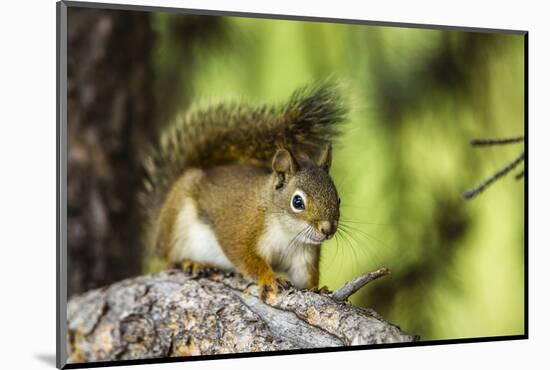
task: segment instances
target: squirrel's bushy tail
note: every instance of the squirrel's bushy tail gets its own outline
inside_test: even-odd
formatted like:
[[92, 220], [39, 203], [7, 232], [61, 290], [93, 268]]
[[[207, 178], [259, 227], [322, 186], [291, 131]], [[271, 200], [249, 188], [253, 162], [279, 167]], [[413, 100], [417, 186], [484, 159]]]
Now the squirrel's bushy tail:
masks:
[[346, 112], [336, 85], [330, 81], [297, 89], [287, 103], [279, 107], [257, 106], [241, 103], [223, 103], [207, 108], [192, 111], [180, 119], [162, 134], [158, 145], [145, 162], [146, 177], [144, 187], [145, 191], [141, 195], [142, 205], [148, 213], [160, 205], [171, 184], [179, 177], [186, 168], [197, 166], [204, 168], [236, 161], [250, 163], [270, 165], [272, 157], [278, 148], [283, 147], [296, 153], [301, 152], [314, 158], [321, 148], [332, 141], [338, 134], [338, 123], [345, 121]]

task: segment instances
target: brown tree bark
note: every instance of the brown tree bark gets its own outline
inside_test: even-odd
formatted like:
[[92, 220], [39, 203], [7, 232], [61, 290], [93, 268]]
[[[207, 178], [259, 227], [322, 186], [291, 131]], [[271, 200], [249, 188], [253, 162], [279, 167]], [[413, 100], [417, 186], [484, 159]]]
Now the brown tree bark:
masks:
[[152, 132], [151, 120], [152, 112], [152, 87], [150, 61], [152, 42], [149, 13], [68, 7], [67, 81], [68, 91], [68, 229], [68, 296], [140, 273], [141, 257], [135, 224], [135, 190], [139, 183], [136, 149], [143, 138]]
[[396, 326], [387, 322], [373, 310], [354, 306], [345, 301], [358, 287], [373, 279], [386, 274], [387, 270], [383, 269], [350, 282], [333, 294], [290, 289], [277, 296], [270, 306], [259, 300], [257, 286], [246, 281], [239, 275], [216, 273], [207, 278], [192, 277], [178, 270], [168, 270], [156, 275], [143, 276], [127, 280], [72, 298], [68, 305], [68, 345], [69, 363], [153, 358], [173, 356], [187, 356], [283, 350], [416, 341], [418, 337], [405, 334]]

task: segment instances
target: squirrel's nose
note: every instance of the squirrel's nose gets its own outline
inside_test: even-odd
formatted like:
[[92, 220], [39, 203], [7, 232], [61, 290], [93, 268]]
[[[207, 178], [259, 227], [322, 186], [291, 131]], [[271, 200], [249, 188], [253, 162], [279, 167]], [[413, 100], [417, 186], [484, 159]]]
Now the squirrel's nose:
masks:
[[324, 234], [327, 239], [330, 239], [335, 232], [337, 226], [337, 222], [332, 223], [329, 221], [320, 221], [318, 224], [318, 230], [322, 233]]

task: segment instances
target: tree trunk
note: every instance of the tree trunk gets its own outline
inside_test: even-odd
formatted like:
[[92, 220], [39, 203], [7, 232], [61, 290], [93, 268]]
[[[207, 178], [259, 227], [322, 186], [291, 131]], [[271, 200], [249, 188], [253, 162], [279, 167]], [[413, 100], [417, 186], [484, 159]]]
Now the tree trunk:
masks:
[[168, 270], [155, 275], [148, 275], [126, 280], [73, 298], [68, 302], [68, 354], [70, 363], [153, 358], [173, 356], [184, 356], [283, 350], [416, 341], [418, 337], [407, 335], [396, 326], [387, 322], [373, 310], [350, 305], [345, 300], [357, 287], [350, 288], [356, 281], [347, 284], [334, 294], [299, 291], [292, 289], [283, 292], [269, 305], [259, 300], [257, 286], [248, 282], [239, 275], [219, 272], [207, 277], [194, 277], [177, 270]]
[[85, 291], [140, 273], [141, 257], [136, 231], [134, 194], [139, 182], [136, 159], [136, 151], [142, 139], [153, 129], [151, 117], [153, 112], [150, 58], [153, 36], [150, 27], [149, 13], [69, 7], [68, 12], [67, 88], [68, 110], [68, 228], [68, 295]]

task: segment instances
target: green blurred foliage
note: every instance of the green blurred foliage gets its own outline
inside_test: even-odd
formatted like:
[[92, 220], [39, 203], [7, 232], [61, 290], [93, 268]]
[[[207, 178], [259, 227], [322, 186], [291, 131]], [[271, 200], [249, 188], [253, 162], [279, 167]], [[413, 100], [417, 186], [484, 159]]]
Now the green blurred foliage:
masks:
[[[154, 63], [160, 75], [167, 76], [180, 66], [183, 78], [175, 79], [188, 96], [202, 103], [231, 99], [242, 99], [265, 103], [283, 103], [296, 87], [330, 76], [341, 81], [351, 113], [342, 138], [335, 147], [332, 175], [342, 195], [342, 225], [339, 237], [324, 244], [322, 253], [321, 282], [333, 290], [358, 274], [385, 266], [391, 268], [392, 274], [365, 287], [351, 299], [354, 304], [372, 307], [408, 332], [420, 335], [424, 340], [520, 334], [524, 333], [524, 183], [509, 175], [472, 200], [464, 201], [462, 194], [514, 159], [523, 150], [522, 143], [504, 147], [472, 148], [468, 143], [473, 138], [514, 136], [524, 134], [524, 40], [522, 35], [497, 34], [229, 17], [204, 17], [158, 14], [154, 18], [158, 46]], [[204, 24], [199, 32], [215, 35], [186, 48], [177, 47], [179, 38], [169, 26], [173, 17], [179, 17], [181, 23]], [[187, 100], [179, 107], [180, 111], [187, 109]], [[185, 31], [178, 36], [185, 39]]]

